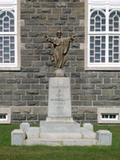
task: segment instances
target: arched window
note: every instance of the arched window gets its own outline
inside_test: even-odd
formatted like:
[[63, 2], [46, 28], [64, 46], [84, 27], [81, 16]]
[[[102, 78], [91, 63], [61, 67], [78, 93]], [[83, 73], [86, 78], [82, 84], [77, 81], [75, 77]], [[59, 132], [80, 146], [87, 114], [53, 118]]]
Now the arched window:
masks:
[[120, 11], [116, 10], [110, 12], [109, 21], [109, 31], [115, 31], [113, 32], [120, 31]]
[[96, 31], [94, 32], [101, 31], [105, 31], [105, 23], [106, 25], [105, 15], [103, 11], [99, 10], [96, 10], [91, 12], [90, 23], [90, 31]]
[[88, 26], [87, 25], [85, 26], [86, 36], [85, 38], [86, 46], [85, 66], [88, 71], [88, 69], [93, 70], [102, 70], [100, 69], [107, 70], [111, 70], [117, 69], [115, 70], [120, 70], [120, 1], [116, 0], [87, 0], [86, 3], [87, 3], [86, 12], [86, 18]]
[[99, 35], [99, 32], [104, 32], [106, 30], [105, 23], [106, 25], [106, 20], [104, 12], [104, 10], [91, 10], [90, 23], [90, 31], [91, 33], [94, 32], [94, 34], [90, 34], [89, 41], [90, 41], [89, 45], [90, 43], [90, 58], [89, 56], [90, 63], [99, 63], [103, 62], [104, 64], [105, 60], [105, 41], [106, 37], [104, 36]]
[[[113, 34], [109, 36], [109, 63], [119, 63], [120, 61], [120, 37], [118, 33], [116, 32], [119, 32], [120, 30], [120, 10], [110, 10], [109, 19], [109, 31], [112, 32], [113, 32]], [[117, 33], [117, 34], [116, 36], [115, 33]]]
[[1, 10], [0, 13], [0, 32], [14, 32], [14, 19], [15, 21], [14, 16], [14, 10], [12, 11], [5, 11]]
[[18, 4], [21, 2], [17, 0], [1, 0], [0, 3], [0, 70], [17, 70], [20, 68], [19, 64], [20, 66], [19, 60], [20, 62], [19, 55], [19, 50], [18, 45], [19, 39], [18, 35], [19, 31], [19, 26], [18, 19], [19, 15], [18, 8]]

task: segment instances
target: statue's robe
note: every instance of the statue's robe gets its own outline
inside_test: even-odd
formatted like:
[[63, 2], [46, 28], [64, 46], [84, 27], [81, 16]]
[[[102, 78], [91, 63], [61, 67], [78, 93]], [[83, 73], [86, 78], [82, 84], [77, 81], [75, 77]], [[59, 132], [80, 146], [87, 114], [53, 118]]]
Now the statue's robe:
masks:
[[71, 38], [69, 37], [67, 38], [50, 38], [48, 41], [52, 43], [53, 47], [52, 52], [52, 60], [57, 68], [63, 68], [65, 63], [67, 60], [67, 54], [70, 46]]

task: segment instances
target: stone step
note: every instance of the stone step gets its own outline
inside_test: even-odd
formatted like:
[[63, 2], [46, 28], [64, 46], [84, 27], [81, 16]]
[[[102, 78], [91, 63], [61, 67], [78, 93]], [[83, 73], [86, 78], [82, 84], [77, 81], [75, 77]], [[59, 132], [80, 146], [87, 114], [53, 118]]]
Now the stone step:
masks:
[[25, 141], [25, 145], [41, 145], [56, 146], [88, 146], [97, 145], [97, 140], [95, 139], [46, 139], [40, 138], [36, 139], [32, 138], [33, 139], [28, 139]]
[[75, 139], [78, 138], [76, 139], [80, 138], [78, 139], [82, 138], [82, 137], [81, 133], [64, 133], [60, 132], [62, 133], [40, 133], [40, 138], [53, 139], [69, 139], [67, 138], [71, 139]]
[[52, 132], [61, 133], [61, 132], [64, 133], [80, 133], [80, 124], [75, 122], [54, 122], [40, 121], [40, 133], [54, 133]]
[[41, 121], [40, 124], [40, 137], [43, 138], [67, 138], [65, 137], [70, 138], [76, 137], [74, 138], [82, 138], [95, 139], [96, 137], [96, 133], [94, 131], [87, 129], [89, 128], [84, 127], [80, 127], [80, 124], [75, 122], [53, 122]]

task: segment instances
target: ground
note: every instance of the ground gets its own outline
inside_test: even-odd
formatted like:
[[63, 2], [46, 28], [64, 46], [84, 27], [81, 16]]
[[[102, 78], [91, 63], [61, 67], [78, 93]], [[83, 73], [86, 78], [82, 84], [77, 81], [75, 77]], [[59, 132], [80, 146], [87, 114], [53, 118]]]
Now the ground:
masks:
[[119, 125], [113, 126], [115, 125], [109, 126], [111, 125], [101, 126], [95, 126], [95, 128], [96, 130], [101, 129], [109, 129], [113, 134], [113, 142], [112, 146], [106, 147], [101, 146], [85, 147], [74, 147], [76, 146], [70, 147], [59, 147], [39, 146], [20, 146], [22, 147], [11, 146], [10, 143], [11, 136], [10, 136], [12, 129], [20, 127], [17, 125], [0, 125], [0, 160], [120, 160], [120, 127]]

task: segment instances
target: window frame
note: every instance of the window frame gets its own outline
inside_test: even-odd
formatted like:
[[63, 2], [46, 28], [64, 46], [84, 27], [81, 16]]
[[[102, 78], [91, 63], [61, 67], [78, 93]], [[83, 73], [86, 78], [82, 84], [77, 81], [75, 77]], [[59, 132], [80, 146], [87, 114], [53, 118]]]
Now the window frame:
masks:
[[[106, 120], [107, 121], [112, 121], [110, 120], [114, 121], [118, 121], [119, 119], [119, 113], [101, 113], [100, 118], [102, 121]], [[110, 118], [110, 116], [114, 116], [113, 117]], [[115, 118], [112, 118], [114, 117], [115, 115]]]
[[[113, 35], [118, 35], [118, 32], [113, 31], [111, 32], [109, 31], [109, 15], [108, 10], [111, 9], [117, 10], [118, 8], [120, 11], [120, 7], [118, 7], [120, 3], [118, 0], [113, 0], [115, 1], [111, 3], [111, 1], [109, 0], [104, 1], [102, 0], [86, 0], [85, 3], [85, 46], [86, 44], [85, 51], [85, 70], [120, 70], [120, 61], [119, 63], [115, 63], [115, 62], [110, 64], [110, 62], [108, 63], [89, 63], [90, 49], [89, 44], [90, 46], [90, 42], [89, 39], [90, 35], [103, 35], [108, 38], [106, 38], [106, 43], [105, 54], [107, 55], [106, 57], [108, 58], [108, 54], [109, 50], [108, 45], [109, 45], [108, 40], [109, 36]], [[92, 9], [92, 8], [100, 10], [102, 9], [106, 9], [107, 13], [106, 11], [105, 17], [108, 17], [106, 20], [106, 29], [108, 29], [104, 32], [105, 31], [96, 32], [92, 32], [89, 30], [90, 26], [90, 18], [91, 12], [90, 14], [90, 9]], [[120, 35], [120, 30], [119, 32], [119, 37]], [[120, 42], [120, 37], [119, 39], [119, 44]]]
[[16, 13], [15, 20], [15, 31], [13, 32], [7, 32], [5, 33], [6, 32], [2, 32], [4, 33], [0, 32], [0, 35], [9, 35], [7, 36], [14, 35], [15, 37], [15, 63], [0, 63], [0, 71], [13, 71], [20, 70], [21, 64], [20, 48], [20, 0], [5, 0], [2, 2], [0, 2], [0, 9], [7, 10], [7, 9], [9, 10], [10, 8], [14, 8], [15, 10], [15, 15]]

